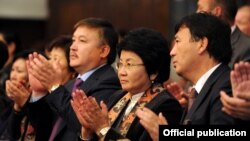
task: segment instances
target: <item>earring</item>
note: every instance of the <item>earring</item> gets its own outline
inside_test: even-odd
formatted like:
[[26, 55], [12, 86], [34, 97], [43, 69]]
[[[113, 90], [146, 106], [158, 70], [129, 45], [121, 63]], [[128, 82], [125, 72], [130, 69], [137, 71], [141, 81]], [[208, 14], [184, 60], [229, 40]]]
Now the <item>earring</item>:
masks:
[[154, 84], [154, 80], [151, 80], [151, 83]]

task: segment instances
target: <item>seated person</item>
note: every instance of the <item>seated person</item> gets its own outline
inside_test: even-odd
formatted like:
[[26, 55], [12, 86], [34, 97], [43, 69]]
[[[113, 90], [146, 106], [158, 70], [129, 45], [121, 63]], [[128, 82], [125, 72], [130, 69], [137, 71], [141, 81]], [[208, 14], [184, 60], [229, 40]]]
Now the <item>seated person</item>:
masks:
[[[182, 112], [181, 106], [175, 98], [163, 88], [162, 83], [166, 81], [169, 77], [170, 67], [170, 60], [168, 44], [165, 38], [159, 33], [153, 30], [145, 28], [139, 28], [128, 33], [118, 46], [119, 51], [118, 54], [120, 59], [117, 65], [119, 79], [122, 86], [122, 90], [116, 92], [110, 99], [107, 107], [105, 103], [101, 101], [100, 106], [93, 97], [87, 97], [85, 93], [81, 90], [73, 91], [73, 99], [71, 103], [74, 110], [82, 126], [82, 130], [81, 139], [85, 139], [100, 140], [98, 139], [111, 140], [115, 140], [127, 138], [127, 139], [141, 141], [151, 140], [149, 135], [143, 127], [135, 114], [137, 109], [139, 108], [147, 107], [157, 114], [161, 112], [163, 116], [167, 119], [169, 124], [178, 124], [180, 120]], [[97, 136], [93, 136], [95, 132]]]

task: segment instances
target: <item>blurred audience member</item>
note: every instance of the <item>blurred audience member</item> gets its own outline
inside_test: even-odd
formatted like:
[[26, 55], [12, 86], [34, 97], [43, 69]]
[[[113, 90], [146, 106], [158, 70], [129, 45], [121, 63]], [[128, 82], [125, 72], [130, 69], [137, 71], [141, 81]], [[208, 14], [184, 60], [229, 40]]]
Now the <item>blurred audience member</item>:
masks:
[[221, 100], [223, 104], [223, 106], [222, 110], [228, 114], [236, 118], [239, 118], [245, 120], [250, 121], [250, 63], [246, 62], [241, 62], [237, 64], [235, 64], [234, 70], [231, 71], [231, 80], [233, 93], [233, 97], [228, 96], [223, 90], [221, 93]]
[[207, 12], [212, 14], [220, 18], [231, 26], [231, 44], [233, 52], [233, 54], [229, 63], [230, 68], [233, 68], [234, 63], [236, 63], [240, 61], [250, 61], [250, 38], [241, 32], [237, 26], [235, 24], [235, 18], [237, 11], [237, 7], [236, 0], [198, 0], [197, 6], [198, 4], [197, 12]]
[[0, 41], [4, 42], [7, 46], [8, 50], [8, 59], [4, 66], [4, 68], [0, 69], [0, 87], [5, 90], [5, 82], [9, 77], [9, 75], [11, 70], [11, 66], [15, 55], [21, 51], [21, 42], [17, 34], [13, 33], [14, 32], [0, 31]]
[[[3, 67], [8, 58], [8, 52], [7, 47], [1, 40], [0, 43], [0, 70]], [[1, 117], [2, 113], [6, 110], [5, 109], [8, 105], [8, 99], [6, 97], [5, 90], [0, 87], [0, 119], [2, 116]], [[1, 135], [1, 130], [0, 133]]]
[[235, 19], [235, 22], [237, 26], [238, 26], [241, 31], [250, 37], [250, 5], [245, 5], [241, 7], [240, 7], [237, 12]]
[[[11, 120], [12, 126], [9, 127], [9, 130], [11, 130], [12, 136], [17, 136], [16, 133], [18, 133], [17, 123], [18, 123], [18, 114], [19, 114], [26, 110], [27, 110], [26, 114], [27, 114], [29, 119], [34, 126], [34, 130], [36, 131], [36, 140], [48, 140], [50, 136], [52, 129], [52, 125], [56, 123], [58, 116], [56, 113], [53, 113], [48, 105], [44, 100], [44, 99], [36, 103], [29, 103], [28, 99], [24, 97], [19, 97], [20, 101], [23, 101], [18, 103], [17, 104], [19, 108], [17, 110], [15, 107], [15, 112], [13, 115]], [[63, 35], [58, 37], [51, 41], [51, 43], [47, 46], [50, 63], [54, 65], [59, 64], [60, 68], [56, 69], [60, 69], [63, 77], [62, 80], [62, 84], [64, 84], [75, 77], [75, 73], [74, 69], [69, 66], [69, 51], [71, 43], [72, 43], [71, 36], [67, 36]], [[29, 74], [29, 79], [31, 87], [32, 95], [38, 95], [42, 93], [46, 93], [48, 91], [47, 90], [36, 78]], [[20, 93], [22, 92], [16, 90], [15, 93]]]
[[[21, 130], [24, 132], [20, 133], [19, 131], [19, 135], [18, 137], [14, 137], [9, 134], [10, 133], [6, 130], [9, 125], [8, 119], [9, 119], [14, 104], [14, 110], [19, 110], [18, 104], [20, 103], [20, 99], [23, 97], [28, 98], [30, 93], [29, 83], [28, 78], [28, 72], [26, 66], [26, 59], [28, 59], [28, 55], [32, 52], [27, 50], [25, 50], [16, 55], [13, 60], [13, 64], [11, 68], [10, 77], [10, 79], [6, 81], [6, 96], [13, 101], [8, 100], [8, 106], [4, 109], [5, 111], [1, 117], [2, 121], [2, 123], [0, 129], [5, 129], [4, 132], [3, 136], [7, 139], [12, 140], [19, 139], [21, 134], [22, 136], [20, 137], [26, 138], [30, 137], [30, 135], [25, 133], [28, 133], [27, 130]], [[21, 128], [26, 129], [28, 128], [25, 128], [31, 126], [29, 122], [30, 121], [23, 121], [26, 122], [25, 127]], [[21, 122], [16, 126], [20, 131], [21, 126]], [[22, 120], [24, 116], [24, 114], [20, 116], [20, 120]], [[21, 91], [20, 93], [16, 93], [15, 91]], [[34, 132], [30, 132], [30, 134], [34, 134]], [[31, 137], [34, 138], [34, 137], [35, 136]]]
[[8, 49], [6, 45], [3, 41], [0, 41], [0, 54], [1, 52], [0, 57], [0, 69], [2, 69], [2, 68], [8, 59]]

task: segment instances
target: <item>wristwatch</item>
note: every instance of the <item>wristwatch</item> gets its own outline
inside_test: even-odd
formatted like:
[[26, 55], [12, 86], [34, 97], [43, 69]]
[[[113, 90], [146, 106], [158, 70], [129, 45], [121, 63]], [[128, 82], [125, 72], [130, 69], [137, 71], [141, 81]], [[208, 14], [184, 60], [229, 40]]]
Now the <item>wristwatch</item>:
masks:
[[97, 132], [98, 137], [100, 138], [105, 136], [110, 129], [110, 127], [106, 127], [102, 128], [99, 132], [98, 134]]

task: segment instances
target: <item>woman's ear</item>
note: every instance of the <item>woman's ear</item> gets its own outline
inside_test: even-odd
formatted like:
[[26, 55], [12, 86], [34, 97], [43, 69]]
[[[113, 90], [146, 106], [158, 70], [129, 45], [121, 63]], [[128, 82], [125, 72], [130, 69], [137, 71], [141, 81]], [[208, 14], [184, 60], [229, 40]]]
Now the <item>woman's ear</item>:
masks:
[[155, 80], [158, 74], [158, 72], [150, 75], [150, 80], [153, 81]]

